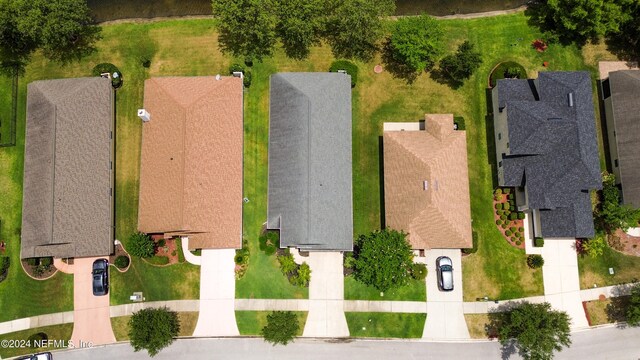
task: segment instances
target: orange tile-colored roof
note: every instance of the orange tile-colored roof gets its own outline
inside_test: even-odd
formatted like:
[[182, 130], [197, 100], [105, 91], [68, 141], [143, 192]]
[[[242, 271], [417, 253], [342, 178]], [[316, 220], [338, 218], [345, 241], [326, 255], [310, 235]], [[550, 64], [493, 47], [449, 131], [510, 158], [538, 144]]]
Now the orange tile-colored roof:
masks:
[[426, 115], [426, 130], [416, 131], [385, 131], [383, 136], [384, 166], [385, 218], [387, 227], [408, 232], [412, 249], [449, 248], [468, 248], [472, 245], [469, 187], [465, 131], [453, 130], [453, 115]]
[[167, 77], [145, 80], [144, 107], [150, 114], [151, 121], [143, 123], [138, 227], [141, 232], [149, 233], [198, 234], [190, 237], [190, 248], [241, 248], [242, 229], [243, 95], [242, 79], [233, 77], [221, 77], [220, 81], [213, 77]]

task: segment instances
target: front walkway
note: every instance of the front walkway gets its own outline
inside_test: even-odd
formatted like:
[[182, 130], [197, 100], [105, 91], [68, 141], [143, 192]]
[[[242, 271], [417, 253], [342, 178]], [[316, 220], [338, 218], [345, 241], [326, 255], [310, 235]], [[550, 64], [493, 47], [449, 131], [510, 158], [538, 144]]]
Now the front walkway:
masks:
[[309, 310], [303, 334], [304, 337], [349, 337], [349, 332], [344, 311], [344, 290], [343, 255], [339, 252], [310, 252], [307, 260], [311, 270], [311, 280], [309, 286]]
[[575, 240], [563, 239], [549, 239], [545, 239], [542, 254], [544, 259], [543, 274], [545, 300], [551, 304], [555, 309], [567, 312], [571, 319], [571, 328], [577, 328], [588, 327], [588, 322], [582, 304], [580, 293], [580, 285], [577, 258], [577, 254], [575, 248]]
[[[463, 309], [461, 251], [458, 249], [431, 249], [426, 252], [427, 276], [426, 280], [427, 298], [426, 306], [427, 317], [422, 338], [434, 340], [454, 340], [469, 339], [470, 337], [464, 315]], [[440, 256], [447, 256], [453, 261], [454, 277], [454, 290], [449, 292], [440, 291], [437, 284], [436, 259]]]
[[234, 261], [235, 249], [203, 249], [201, 257], [200, 296], [200, 310], [197, 324], [193, 336], [239, 336], [239, 331], [236, 323], [234, 306], [235, 294], [235, 265]]
[[109, 295], [99, 296], [94, 296], [92, 288], [92, 266], [94, 261], [103, 257], [95, 257], [93, 258], [75, 258], [73, 266], [74, 278], [74, 309], [73, 316], [74, 326], [71, 338], [75, 346], [81, 346], [85, 344], [99, 345], [112, 343], [116, 341], [111, 325], [110, 316]]
[[198, 256], [189, 251], [189, 241], [188, 237], [182, 237], [181, 240], [182, 250], [186, 261], [194, 265], [201, 265], [201, 256]]

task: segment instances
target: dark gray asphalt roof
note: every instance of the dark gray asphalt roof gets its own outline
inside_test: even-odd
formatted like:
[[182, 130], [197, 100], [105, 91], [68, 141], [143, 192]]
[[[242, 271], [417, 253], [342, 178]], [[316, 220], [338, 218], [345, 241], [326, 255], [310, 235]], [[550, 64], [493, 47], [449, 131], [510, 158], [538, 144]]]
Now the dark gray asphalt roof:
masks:
[[499, 103], [506, 106], [510, 149], [510, 155], [503, 159], [504, 186], [521, 186], [526, 183], [530, 208], [541, 209], [542, 232], [556, 237], [592, 237], [594, 233], [591, 204], [584, 201], [585, 193], [588, 201], [588, 190], [601, 188], [601, 179], [596, 137], [591, 78], [587, 72], [541, 72], [533, 89], [527, 80], [498, 80]]
[[614, 71], [609, 74], [609, 80], [618, 153], [618, 159], [623, 197], [623, 202], [640, 209], [640, 70]]
[[95, 77], [85, 78], [36, 81], [28, 85], [21, 243], [21, 258], [50, 256], [61, 257], [109, 256], [113, 249], [113, 221], [112, 172], [110, 166], [112, 160], [113, 100], [113, 90], [109, 79]]
[[352, 186], [352, 148], [351, 93], [350, 76], [338, 73], [281, 73], [270, 76], [270, 92], [269, 176], [267, 228], [280, 230], [281, 247], [295, 246], [307, 250], [352, 250], [353, 242]]

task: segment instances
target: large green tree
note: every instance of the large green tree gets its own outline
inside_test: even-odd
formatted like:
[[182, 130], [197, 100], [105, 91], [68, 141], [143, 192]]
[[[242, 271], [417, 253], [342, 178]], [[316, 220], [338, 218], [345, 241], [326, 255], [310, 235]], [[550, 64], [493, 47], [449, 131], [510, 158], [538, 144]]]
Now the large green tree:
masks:
[[403, 286], [407, 284], [411, 276], [410, 272], [412, 264], [413, 256], [411, 248], [406, 238], [407, 233], [386, 229], [381, 231], [375, 231], [367, 235], [363, 235], [359, 236], [355, 243], [354, 256], [354, 275], [356, 279], [381, 291], [385, 291], [391, 288]]
[[261, 331], [265, 341], [272, 343], [273, 345], [280, 344], [285, 345], [292, 341], [294, 337], [299, 330], [299, 322], [296, 314], [290, 311], [275, 311], [268, 315], [267, 316], [267, 324]]
[[278, 22], [276, 28], [276, 32], [282, 43], [283, 48], [287, 56], [294, 59], [303, 59], [308, 56], [310, 47], [318, 43], [321, 29], [322, 29], [322, 16], [324, 8], [322, 0], [279, 0], [277, 7]]
[[469, 41], [465, 41], [457, 49], [456, 53], [446, 56], [441, 60], [439, 65], [440, 69], [445, 76], [454, 81], [461, 82], [469, 78], [480, 66], [482, 62], [482, 58], [480, 53], [474, 49], [474, 46]]
[[259, 60], [272, 54], [277, 39], [276, 34], [276, 27], [278, 20], [276, 13], [276, 0], [212, 0], [212, 6], [219, 33], [218, 39], [221, 50], [234, 56], [245, 56]]
[[631, 0], [626, 2], [622, 6], [623, 12], [628, 15], [627, 19], [622, 21], [620, 25], [620, 31], [610, 35], [610, 44], [613, 49], [623, 57], [627, 58], [631, 58], [636, 60], [640, 60], [640, 0]]
[[393, 31], [388, 40], [387, 46], [387, 50], [394, 62], [405, 66], [413, 72], [417, 72], [432, 68], [443, 51], [444, 44], [442, 40], [443, 34], [440, 24], [437, 20], [425, 14], [415, 17], [407, 17], [399, 19], [395, 24]]
[[564, 312], [552, 310], [550, 303], [535, 304], [524, 302], [517, 305], [508, 311], [499, 315], [499, 320], [497, 326], [499, 340], [503, 346], [509, 346], [515, 339], [515, 344], [521, 356], [526, 360], [548, 360], [553, 358], [554, 351], [561, 351], [563, 347], [571, 346], [570, 331], [570, 317]]
[[538, 0], [529, 6], [528, 13], [532, 22], [537, 25], [552, 38], [557, 38], [564, 41], [573, 41], [581, 44], [591, 39], [596, 40], [605, 35], [618, 32], [620, 24], [624, 23], [630, 19], [630, 14], [624, 10], [632, 0]]
[[173, 342], [173, 338], [177, 336], [180, 330], [180, 325], [177, 312], [169, 310], [166, 306], [161, 308], [146, 308], [134, 313], [129, 321], [129, 337], [132, 346], [136, 352], [145, 349], [152, 358], [164, 348], [168, 346]]
[[95, 51], [95, 44], [100, 38], [100, 28], [92, 23], [87, 4], [85, 0], [0, 0], [0, 60], [6, 64], [24, 65], [35, 50], [41, 49], [47, 58], [64, 63], [81, 58]]
[[323, 32], [325, 38], [331, 47], [335, 57], [365, 60], [371, 59], [378, 49], [378, 43], [384, 34], [383, 17], [393, 14], [395, 7], [395, 0], [327, 0], [325, 10], [327, 14]]
[[632, 326], [640, 326], [640, 285], [637, 284], [632, 287], [630, 295], [629, 302], [626, 312], [626, 319], [628, 324]]

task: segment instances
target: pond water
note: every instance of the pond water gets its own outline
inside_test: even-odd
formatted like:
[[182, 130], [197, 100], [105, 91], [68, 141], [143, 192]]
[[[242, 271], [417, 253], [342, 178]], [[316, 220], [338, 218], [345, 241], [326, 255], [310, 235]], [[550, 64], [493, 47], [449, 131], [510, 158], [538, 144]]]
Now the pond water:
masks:
[[[99, 22], [129, 18], [144, 18], [191, 15], [211, 15], [211, 0], [205, 0], [88, 0], [88, 4], [95, 19]], [[425, 12], [436, 16], [510, 9], [523, 5], [528, 1], [518, 0], [397, 0], [396, 15], [413, 15]]]

